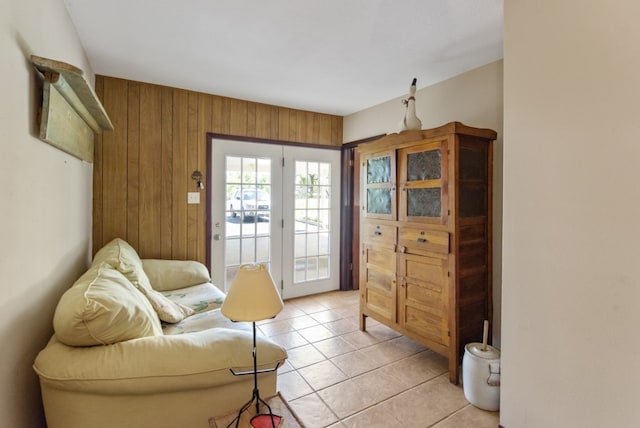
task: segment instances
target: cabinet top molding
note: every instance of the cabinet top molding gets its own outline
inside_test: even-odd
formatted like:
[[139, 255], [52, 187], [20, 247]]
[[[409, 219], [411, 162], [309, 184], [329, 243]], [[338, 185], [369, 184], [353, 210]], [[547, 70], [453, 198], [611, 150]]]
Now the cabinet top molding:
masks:
[[389, 134], [377, 140], [359, 146], [360, 151], [374, 151], [389, 146], [393, 146], [420, 141], [431, 138], [435, 138], [450, 134], [458, 134], [484, 138], [490, 140], [494, 140], [498, 137], [496, 131], [484, 128], [477, 128], [468, 126], [456, 121], [457, 122], [450, 122], [437, 128], [418, 130], [413, 130]]
[[104, 130], [114, 130], [113, 125], [104, 108], [98, 99], [94, 91], [86, 79], [83, 70], [69, 64], [63, 62], [41, 57], [35, 55], [31, 55], [30, 59], [35, 68], [45, 75], [67, 101], [82, 118], [92, 129], [95, 133], [100, 133]]

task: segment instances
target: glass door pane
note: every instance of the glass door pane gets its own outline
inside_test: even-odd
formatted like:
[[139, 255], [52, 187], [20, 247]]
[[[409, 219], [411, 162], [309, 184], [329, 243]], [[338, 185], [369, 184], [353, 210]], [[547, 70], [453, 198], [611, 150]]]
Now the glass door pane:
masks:
[[321, 279], [326, 279], [330, 277], [331, 269], [329, 257], [330, 253], [330, 238], [331, 224], [330, 220], [331, 206], [331, 164], [327, 162], [314, 162], [295, 160], [295, 197], [294, 284]]
[[340, 150], [334, 150], [264, 144], [225, 140], [213, 140], [211, 220], [212, 228], [211, 254], [212, 278], [215, 284], [224, 291], [228, 290], [240, 266], [247, 263], [261, 263], [267, 266], [276, 284], [281, 284], [283, 299], [339, 289], [339, 228]]
[[214, 284], [226, 292], [234, 279], [240, 266], [244, 264], [262, 263], [268, 268], [277, 285], [281, 282], [281, 253], [282, 231], [279, 221], [274, 224], [273, 218], [281, 219], [281, 203], [277, 195], [281, 193], [282, 163], [282, 150], [280, 146], [225, 140], [213, 140], [212, 200], [211, 204], [212, 222], [212, 276]]
[[230, 284], [242, 264], [256, 263], [263, 264], [269, 268], [271, 263], [270, 250], [271, 233], [269, 225], [271, 214], [271, 196], [272, 192], [271, 175], [272, 159], [253, 156], [245, 156], [225, 155], [226, 190], [225, 249], [225, 283]]
[[315, 149], [287, 146], [284, 149], [285, 167], [283, 173], [284, 183], [293, 183], [283, 188], [284, 237], [283, 242], [283, 296], [288, 298], [339, 289], [339, 170], [340, 152], [336, 150]]

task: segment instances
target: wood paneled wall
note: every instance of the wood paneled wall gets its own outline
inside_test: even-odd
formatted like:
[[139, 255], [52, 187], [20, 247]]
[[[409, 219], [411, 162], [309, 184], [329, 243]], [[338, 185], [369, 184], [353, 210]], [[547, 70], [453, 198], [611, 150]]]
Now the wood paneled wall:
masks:
[[206, 263], [206, 191], [200, 191], [201, 204], [187, 204], [187, 192], [198, 191], [191, 175], [197, 169], [207, 176], [207, 132], [253, 138], [340, 146], [342, 142], [342, 117], [297, 110], [98, 75], [96, 79], [96, 92], [114, 125], [115, 130], [105, 132], [96, 138], [94, 165], [93, 196], [93, 253], [117, 236], [123, 238], [136, 248], [142, 258], [191, 259]]

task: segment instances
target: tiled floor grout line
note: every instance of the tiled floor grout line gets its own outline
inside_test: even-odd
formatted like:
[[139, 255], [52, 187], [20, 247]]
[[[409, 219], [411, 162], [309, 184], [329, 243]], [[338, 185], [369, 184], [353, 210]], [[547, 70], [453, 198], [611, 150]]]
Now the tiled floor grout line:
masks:
[[[381, 400], [354, 413], [346, 416], [343, 420], [357, 415], [362, 413], [374, 407], [379, 405], [385, 401], [391, 398], [402, 394], [418, 388], [423, 385], [446, 373], [445, 372], [438, 374], [433, 376], [433, 377], [402, 391], [395, 394], [388, 398]], [[442, 421], [448, 418], [453, 415], [448, 415], [439, 421], [429, 426], [430, 427], [436, 425]]]
[[[292, 401], [315, 394], [320, 399], [339, 421], [352, 417], [364, 412], [369, 409], [378, 405], [387, 400], [416, 388], [448, 372], [446, 370], [435, 374], [431, 377], [417, 384], [402, 390], [388, 397], [369, 405], [362, 409], [347, 415], [341, 418], [334, 412], [326, 401], [322, 397], [319, 392], [339, 384], [357, 379], [377, 370], [383, 369], [385, 367], [411, 358], [425, 351], [418, 351], [381, 365], [362, 372], [354, 376], [349, 376], [348, 374], [341, 371], [347, 377], [344, 379], [335, 383], [319, 389], [315, 389], [299, 371], [299, 370], [312, 365], [297, 368], [293, 368], [309, 387], [311, 392], [296, 398]], [[389, 342], [400, 336], [396, 336], [366, 346], [362, 348], [357, 348], [358, 351], [365, 350], [385, 342]], [[317, 342], [307, 342], [311, 345], [319, 352], [323, 353], [313, 344]], [[325, 355], [327, 361], [332, 360]], [[451, 415], [447, 415], [444, 419], [448, 418]], [[333, 337], [338, 337], [342, 335], [337, 335]], [[341, 369], [336, 366], [339, 370]]]
[[434, 427], [443, 422], [451, 418], [455, 417], [455, 415], [460, 413], [469, 408], [474, 406], [472, 404], [468, 403], [467, 405], [450, 414], [445, 416], [440, 420], [427, 427], [428, 428]]
[[[320, 399], [334, 415], [340, 421], [356, 416], [374, 407], [379, 405], [385, 401], [417, 388], [447, 373], [447, 370], [434, 375], [430, 378], [390, 396], [367, 406], [362, 409], [347, 415], [345, 417], [341, 418], [331, 409], [326, 401], [317, 393], [329, 387], [329, 386], [316, 391], [311, 385], [309, 385], [312, 390], [312, 392], [296, 398], [296, 400], [310, 395], [317, 394]], [[400, 359], [363, 373], [353, 377], [350, 377], [331, 386], [363, 376], [365, 374], [402, 360]], [[449, 415], [447, 415], [440, 420], [429, 426], [432, 427], [454, 415], [470, 405], [470, 404]], [[406, 359], [416, 354], [411, 355], [403, 358]]]
[[[385, 427], [375, 415], [406, 406], [405, 400], [416, 401], [425, 394], [435, 404], [421, 410], [427, 410], [424, 425], [412, 423], [411, 426], [442, 428], [454, 428], [461, 425], [496, 428], [498, 419], [495, 413], [487, 416], [464, 400], [461, 389], [452, 388], [440, 378], [447, 373], [442, 357], [371, 319], [366, 323], [368, 336], [363, 336], [358, 327], [358, 292], [332, 292], [324, 295], [302, 298], [286, 301], [282, 316], [259, 324], [263, 333], [277, 341], [278, 335], [287, 346], [291, 357], [286, 371], [281, 373], [288, 380], [279, 387], [290, 404], [312, 419], [308, 428], [345, 428], [353, 426]], [[395, 386], [379, 395], [377, 386], [367, 392], [377, 391], [375, 396], [358, 395], [356, 391], [379, 379], [373, 372], [386, 369], [382, 378], [391, 375]], [[392, 426], [408, 426], [407, 420], [415, 420], [415, 414], [403, 411], [389, 414], [397, 423]], [[480, 425], [459, 422], [478, 416], [485, 419]], [[414, 386], [410, 379], [414, 373], [421, 377]], [[332, 416], [331, 422], [321, 422], [323, 414]], [[358, 354], [347, 356], [358, 352], [370, 358], [361, 362]], [[320, 326], [324, 327], [331, 335], [324, 338]], [[398, 400], [393, 398], [406, 393], [406, 399]], [[310, 346], [306, 349], [299, 349], [294, 358], [294, 349]], [[307, 359], [307, 350], [314, 353]], [[344, 398], [333, 393], [347, 394]], [[356, 398], [352, 403], [341, 402]], [[292, 395], [287, 398], [287, 390]], [[394, 346], [398, 347], [396, 356]], [[268, 327], [272, 323], [279, 323]]]
[[312, 392], [308, 394], [306, 394], [300, 397], [296, 398], [296, 400], [301, 398], [310, 396], [315, 394], [322, 402], [333, 415], [334, 417], [335, 415], [336, 420], [340, 421], [341, 419], [329, 405], [318, 393], [318, 391], [313, 389], [314, 388], [310, 386], [312, 390]]

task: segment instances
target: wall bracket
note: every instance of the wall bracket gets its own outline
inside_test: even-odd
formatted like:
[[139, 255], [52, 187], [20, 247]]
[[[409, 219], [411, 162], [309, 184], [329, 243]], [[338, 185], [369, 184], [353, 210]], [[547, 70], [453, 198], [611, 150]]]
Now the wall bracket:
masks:
[[66, 63], [32, 55], [30, 59], [35, 67], [44, 77], [42, 104], [39, 114], [40, 139], [72, 155], [88, 162], [93, 162], [94, 144], [94, 136], [105, 130], [113, 130], [113, 126], [106, 112], [92, 88], [87, 81], [82, 70]]

